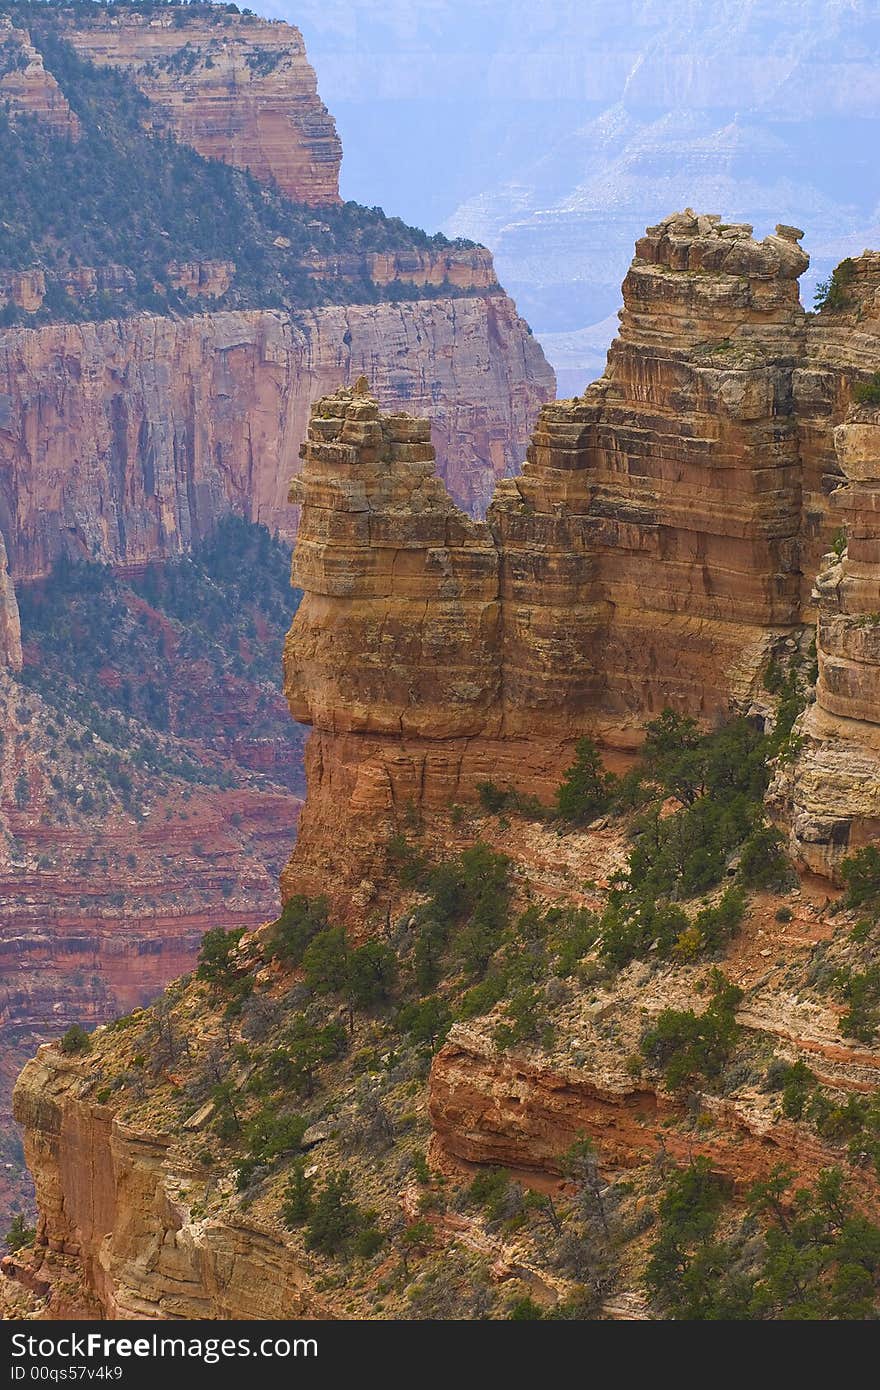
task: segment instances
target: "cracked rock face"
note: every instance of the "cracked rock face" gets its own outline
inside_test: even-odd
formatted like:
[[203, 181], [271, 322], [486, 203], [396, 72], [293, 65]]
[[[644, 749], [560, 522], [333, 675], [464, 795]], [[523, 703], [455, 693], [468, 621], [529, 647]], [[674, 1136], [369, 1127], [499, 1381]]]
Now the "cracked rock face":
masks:
[[540, 404], [553, 392], [553, 375], [506, 295], [497, 293], [474, 298], [318, 308], [292, 319], [274, 311], [227, 311], [181, 319], [141, 315], [126, 320], [6, 330], [0, 349], [0, 521], [16, 578], [44, 575], [61, 550], [76, 558], [131, 565], [178, 555], [211, 530], [218, 518], [233, 509], [293, 537], [297, 514], [286, 504], [291, 462], [304, 435], [311, 400], [376, 363], [375, 387], [384, 407], [396, 409], [404, 399], [432, 418], [441, 474], [463, 506], [484, 510], [493, 481], [516, 467]]
[[834, 434], [836, 455], [845, 482], [832, 495], [830, 503], [848, 543], [844, 551], [827, 555], [816, 585], [819, 616], [817, 635], [818, 678], [815, 699], [797, 727], [802, 741], [792, 762], [780, 768], [771, 791], [771, 804], [789, 829], [792, 849], [805, 864], [819, 873], [833, 876], [841, 858], [880, 836], [880, 467], [880, 413], [875, 406], [855, 406]]

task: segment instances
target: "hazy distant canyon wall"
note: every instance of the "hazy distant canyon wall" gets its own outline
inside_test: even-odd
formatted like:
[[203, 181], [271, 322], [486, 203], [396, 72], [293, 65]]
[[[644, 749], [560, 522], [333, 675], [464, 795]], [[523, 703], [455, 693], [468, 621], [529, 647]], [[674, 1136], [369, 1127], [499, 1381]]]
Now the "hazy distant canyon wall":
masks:
[[58, 552], [127, 565], [182, 553], [226, 511], [235, 510], [292, 536], [296, 519], [285, 497], [312, 398], [366, 371], [385, 407], [404, 406], [432, 416], [442, 471], [455, 497], [468, 507], [485, 508], [494, 480], [516, 468], [538, 406], [552, 394], [552, 376], [535, 341], [526, 334], [510, 300], [498, 293], [486, 297], [316, 309], [291, 321], [274, 311], [231, 312], [180, 319], [152, 316], [90, 324], [11, 330], [0, 336], [0, 521], [15, 578], [44, 574]]

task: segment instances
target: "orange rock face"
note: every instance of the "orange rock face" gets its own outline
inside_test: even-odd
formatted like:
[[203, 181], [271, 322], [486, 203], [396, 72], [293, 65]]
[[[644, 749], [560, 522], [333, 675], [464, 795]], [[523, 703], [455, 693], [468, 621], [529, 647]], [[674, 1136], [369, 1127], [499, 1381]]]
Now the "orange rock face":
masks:
[[[521, 1055], [504, 1057], [477, 1030], [458, 1025], [431, 1065], [429, 1106], [440, 1154], [468, 1163], [491, 1164], [528, 1172], [560, 1174], [560, 1159], [574, 1142], [585, 1136], [596, 1144], [609, 1168], [633, 1168], [657, 1154], [682, 1166], [701, 1154], [740, 1191], [767, 1175], [778, 1164], [791, 1164], [800, 1180], [813, 1181], [833, 1156], [817, 1137], [811, 1141], [798, 1126], [779, 1118], [770, 1123], [749, 1114], [748, 1108], [722, 1102], [712, 1105], [713, 1126], [708, 1134], [674, 1132], [672, 1125], [686, 1110], [681, 1099], [643, 1084], [611, 1085], [586, 1067], [563, 1068]], [[876, 1203], [878, 1182], [871, 1174], [860, 1175], [867, 1193]]]
[[[812, 322], [808, 336], [808, 361], [794, 381], [800, 418], [805, 497], [803, 560], [805, 579], [819, 572], [812, 595], [818, 607], [817, 645], [818, 675], [815, 698], [796, 727], [799, 739], [793, 759], [780, 766], [770, 792], [771, 811], [789, 835], [792, 854], [814, 871], [833, 877], [842, 858], [880, 836], [880, 519], [880, 412], [875, 404], [856, 400], [854, 386], [872, 380], [880, 362], [880, 252], [867, 252], [839, 267], [834, 298]], [[815, 524], [823, 509], [829, 519], [822, 528]], [[836, 538], [834, 551], [822, 555], [832, 535]]]
[[[411, 416], [381, 416], [377, 400], [345, 390], [313, 407], [302, 472], [290, 496], [303, 508], [293, 578], [306, 594], [288, 641], [285, 680], [293, 714], [316, 729], [308, 754], [309, 796], [299, 845], [285, 877], [285, 892], [293, 892], [301, 874], [316, 882], [322, 858], [362, 840], [366, 882], [375, 868], [376, 818], [392, 823], [407, 806], [431, 808], [473, 798], [478, 783], [489, 778], [548, 795], [583, 733], [624, 745], [638, 743], [644, 723], [668, 704], [707, 719], [726, 713], [732, 697], [748, 699], [774, 645], [799, 630], [802, 600], [798, 542], [801, 501], [797, 422], [792, 409], [791, 377], [805, 335], [796, 282], [808, 261], [789, 229], [756, 244], [748, 230], [685, 214], [669, 219], [641, 240], [624, 288], [621, 334], [610, 351], [607, 373], [582, 398], [544, 406], [520, 475], [499, 482], [483, 528], [468, 523], [434, 477], [427, 425]], [[338, 883], [360, 871], [352, 854], [332, 875]], [[345, 837], [333, 830], [348, 813]]]
[[814, 871], [833, 877], [841, 858], [880, 837], [880, 413], [875, 406], [855, 406], [835, 432], [837, 459], [846, 482], [831, 494], [832, 513], [841, 524], [839, 549], [827, 555], [816, 584], [819, 613], [817, 636], [818, 677], [815, 698], [797, 727], [799, 738], [794, 758], [780, 767], [770, 793], [772, 810], [789, 831], [793, 854]]
[[291, 25], [222, 12], [194, 15], [126, 12], [122, 7], [111, 15], [79, 15], [65, 30], [65, 36], [80, 55], [99, 65], [124, 68], [156, 108], [156, 122], [204, 155], [250, 170], [257, 179], [273, 181], [295, 201], [316, 204], [339, 202], [338, 179], [342, 150], [333, 119], [318, 96], [314, 71], [308, 61], [300, 32]]
[[228, 312], [183, 319], [144, 316], [122, 321], [7, 330], [0, 345], [0, 519], [15, 577], [45, 574], [61, 548], [73, 555], [128, 565], [179, 554], [231, 509], [291, 536], [298, 515], [287, 505], [290, 465], [304, 436], [310, 400], [368, 369], [386, 409], [410, 402], [432, 417], [442, 473], [454, 495], [469, 508], [485, 508], [494, 479], [515, 468], [539, 405], [553, 393], [553, 375], [508, 298], [500, 293], [483, 297], [316, 309], [299, 315], [295, 323], [276, 311]]

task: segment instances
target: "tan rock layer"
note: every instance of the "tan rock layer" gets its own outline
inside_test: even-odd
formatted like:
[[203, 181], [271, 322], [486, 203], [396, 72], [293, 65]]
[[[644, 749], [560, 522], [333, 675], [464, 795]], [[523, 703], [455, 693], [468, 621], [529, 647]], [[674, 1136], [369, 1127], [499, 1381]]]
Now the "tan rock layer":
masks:
[[[129, 1126], [83, 1091], [75, 1068], [57, 1052], [45, 1046], [23, 1071], [14, 1093], [15, 1116], [26, 1132], [26, 1158], [35, 1176], [40, 1216], [38, 1239], [42, 1250], [75, 1256], [86, 1288], [108, 1318], [161, 1319], [271, 1319], [327, 1316], [303, 1269], [276, 1230], [262, 1230], [241, 1220], [237, 1225], [197, 1218], [187, 1199], [189, 1172], [176, 1170], [170, 1150], [172, 1136], [158, 1129], [142, 1130]], [[39, 1278], [40, 1258], [28, 1271], [31, 1282]]]
[[[617, 1088], [583, 1068], [554, 1067], [541, 1059], [501, 1054], [477, 1029], [457, 1025], [431, 1065], [429, 1103], [432, 1122], [441, 1153], [466, 1163], [492, 1164], [526, 1172], [560, 1174], [563, 1155], [578, 1138], [586, 1137], [595, 1143], [604, 1165], [611, 1169], [636, 1167], [658, 1156], [683, 1165], [702, 1155], [741, 1192], [780, 1164], [792, 1167], [801, 1181], [812, 1181], [834, 1157], [818, 1138], [812, 1139], [793, 1123], [783, 1120], [757, 1125], [744, 1108], [726, 1102], [710, 1103], [713, 1127], [700, 1133], [674, 1126], [687, 1115], [684, 1103], [645, 1084]], [[876, 1201], [877, 1181], [867, 1173], [858, 1175], [858, 1185]]]
[[21, 117], [33, 117], [60, 136], [77, 139], [80, 132], [80, 124], [53, 75], [45, 69], [41, 55], [33, 45], [29, 33], [16, 27], [8, 15], [0, 15], [0, 101], [13, 121]]
[[341, 146], [333, 119], [318, 95], [314, 72], [307, 58], [301, 33], [293, 26], [248, 15], [217, 14], [141, 13], [118, 8], [111, 14], [79, 14], [62, 26], [65, 37], [80, 55], [99, 65], [124, 68], [156, 108], [156, 122], [202, 154], [248, 170], [259, 180], [273, 181], [294, 200], [312, 204], [337, 203]]
[[880, 838], [880, 410], [871, 406], [855, 406], [834, 434], [837, 460], [845, 482], [831, 496], [832, 515], [841, 523], [841, 537], [846, 536], [846, 550], [828, 554], [816, 584], [819, 613], [817, 632], [818, 676], [815, 699], [798, 726], [798, 742], [794, 758], [780, 767], [770, 793], [770, 806], [789, 832], [792, 851], [804, 863], [818, 873], [834, 876], [842, 857]]

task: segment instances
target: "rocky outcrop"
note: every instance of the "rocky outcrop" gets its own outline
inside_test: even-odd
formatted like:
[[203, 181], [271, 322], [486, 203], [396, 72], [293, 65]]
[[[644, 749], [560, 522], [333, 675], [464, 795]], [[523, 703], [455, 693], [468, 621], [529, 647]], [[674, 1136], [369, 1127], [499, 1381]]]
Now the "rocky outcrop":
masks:
[[25, 1130], [27, 1159], [37, 1180], [42, 1261], [52, 1252], [74, 1256], [85, 1289], [79, 1313], [98, 1302], [104, 1317], [147, 1319], [253, 1319], [322, 1317], [326, 1312], [294, 1253], [287, 1248], [277, 1229], [262, 1229], [242, 1215], [233, 1223], [200, 1218], [194, 1206], [204, 1183], [190, 1166], [175, 1166], [172, 1134], [163, 1128], [160, 1117], [148, 1128], [125, 1123], [111, 1107], [97, 1103], [72, 1064], [53, 1048], [44, 1046], [20, 1076], [15, 1093], [15, 1116]]
[[[457, 1024], [431, 1065], [430, 1108], [439, 1154], [461, 1163], [494, 1164], [518, 1171], [561, 1174], [565, 1152], [584, 1136], [593, 1143], [610, 1169], [635, 1168], [652, 1158], [686, 1165], [698, 1155], [708, 1158], [714, 1170], [741, 1192], [782, 1164], [792, 1164], [800, 1180], [812, 1181], [833, 1157], [827, 1146], [777, 1115], [772, 1118], [741, 1102], [703, 1096], [711, 1121], [700, 1135], [675, 1128], [687, 1111], [683, 1100], [654, 1086], [603, 1077], [600, 1069], [588, 1063], [567, 1066], [523, 1054], [504, 1056], [480, 1030]], [[872, 1200], [876, 1201], [877, 1181], [865, 1174]]]
[[792, 852], [812, 870], [832, 877], [841, 858], [880, 836], [880, 520], [880, 411], [874, 406], [855, 406], [834, 433], [838, 465], [846, 482], [831, 494], [832, 511], [841, 524], [837, 550], [828, 554], [815, 586], [819, 611], [817, 635], [818, 677], [815, 698], [799, 724], [793, 756], [779, 767], [770, 795], [773, 811], [789, 830]]
[[747, 227], [723, 226], [718, 219], [684, 214], [666, 220], [637, 243], [635, 259], [624, 283], [620, 335], [610, 350], [606, 374], [579, 399], [544, 407], [522, 474], [499, 487], [490, 517], [504, 551], [506, 711], [507, 728], [535, 729], [536, 719], [555, 729], [569, 713], [575, 729], [590, 720], [615, 740], [638, 738], [638, 726], [666, 704], [711, 718], [752, 685], [774, 637], [791, 631], [801, 617], [799, 550], [800, 496], [797, 423], [792, 410], [791, 377], [803, 349], [804, 317], [798, 301], [797, 278], [808, 262], [789, 228], [756, 244]]
[[205, 5], [189, 12], [153, 10], [145, 13], [123, 9], [92, 14], [75, 11], [61, 32], [80, 55], [99, 65], [124, 68], [155, 107], [155, 125], [170, 131], [201, 154], [249, 170], [259, 180], [272, 181], [293, 200], [317, 205], [339, 202], [338, 179], [342, 150], [333, 119], [318, 96], [315, 77], [300, 32], [292, 26]]
[[288, 641], [285, 681], [294, 716], [316, 727], [308, 753], [309, 803], [287, 885], [340, 839], [332, 830], [342, 804], [375, 833], [374, 816], [393, 818], [410, 802], [423, 809], [473, 798], [478, 781], [490, 778], [550, 793], [577, 737], [588, 732], [615, 743], [637, 744], [643, 724], [668, 704], [709, 720], [754, 690], [775, 642], [789, 639], [801, 623], [800, 478], [791, 379], [803, 351], [804, 323], [796, 281], [808, 262], [792, 228], [755, 243], [747, 229], [686, 213], [668, 219], [641, 239], [625, 287], [621, 328], [604, 377], [580, 398], [543, 407], [521, 474], [499, 482], [483, 528], [471, 528], [433, 477], [427, 426], [413, 417], [380, 416], [377, 400], [343, 391], [312, 409], [302, 475], [290, 496], [303, 507], [293, 578], [306, 594]]
[[432, 417], [442, 474], [456, 498], [473, 509], [484, 508], [494, 479], [515, 468], [538, 405], [552, 393], [552, 374], [507, 297], [499, 293], [484, 297], [317, 309], [290, 319], [276, 312], [228, 312], [183, 319], [149, 316], [119, 321], [7, 330], [0, 344], [0, 521], [16, 578], [44, 574], [60, 552], [129, 566], [182, 553], [232, 509], [292, 536], [297, 516], [286, 503], [291, 461], [303, 437], [311, 399], [367, 370], [385, 407], [408, 403]]

